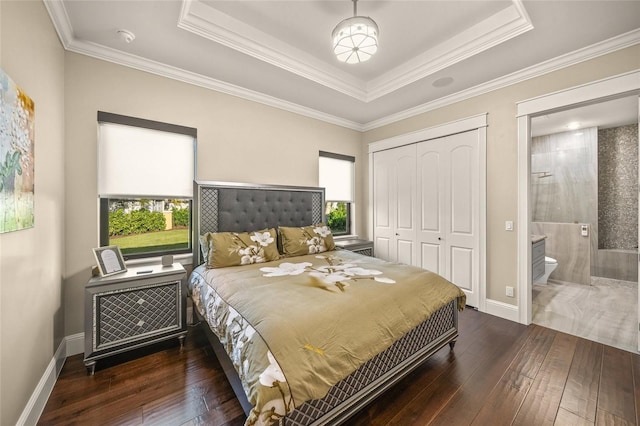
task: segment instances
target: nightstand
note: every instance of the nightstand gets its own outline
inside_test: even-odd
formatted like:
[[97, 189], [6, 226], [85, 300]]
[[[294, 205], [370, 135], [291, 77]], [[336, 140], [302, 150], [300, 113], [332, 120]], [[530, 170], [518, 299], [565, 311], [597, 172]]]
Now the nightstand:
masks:
[[179, 262], [169, 266], [163, 267], [159, 265], [129, 268], [127, 272], [105, 277], [94, 277], [87, 284], [85, 290], [85, 344], [84, 361], [88, 374], [94, 374], [96, 360], [112, 355], [175, 337], [180, 340], [181, 349], [187, 332], [186, 313], [186, 292], [185, 287], [186, 271]]
[[335, 244], [337, 247], [369, 256], [374, 256], [374, 251], [373, 242], [368, 240], [360, 239], [342, 239], [338, 240], [334, 240]]

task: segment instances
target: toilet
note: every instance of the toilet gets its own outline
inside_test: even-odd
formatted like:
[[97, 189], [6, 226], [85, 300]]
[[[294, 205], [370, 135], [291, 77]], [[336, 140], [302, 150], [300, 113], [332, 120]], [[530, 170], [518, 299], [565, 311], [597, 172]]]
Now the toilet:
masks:
[[545, 271], [544, 275], [543, 275], [534, 282], [537, 284], [547, 284], [548, 279], [552, 272], [557, 268], [558, 264], [556, 260], [556, 259], [546, 256], [545, 257]]

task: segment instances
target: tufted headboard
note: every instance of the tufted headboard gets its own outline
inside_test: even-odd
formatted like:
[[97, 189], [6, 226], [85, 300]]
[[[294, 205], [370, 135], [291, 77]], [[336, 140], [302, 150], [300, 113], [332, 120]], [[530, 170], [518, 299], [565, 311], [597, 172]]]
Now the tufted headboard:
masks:
[[198, 248], [199, 236], [209, 232], [248, 232], [268, 228], [276, 228], [280, 226], [304, 226], [324, 222], [324, 188], [247, 184], [242, 183], [208, 182], [194, 181], [194, 200], [193, 205], [194, 219], [193, 234], [194, 254], [194, 265], [201, 264], [201, 252]]

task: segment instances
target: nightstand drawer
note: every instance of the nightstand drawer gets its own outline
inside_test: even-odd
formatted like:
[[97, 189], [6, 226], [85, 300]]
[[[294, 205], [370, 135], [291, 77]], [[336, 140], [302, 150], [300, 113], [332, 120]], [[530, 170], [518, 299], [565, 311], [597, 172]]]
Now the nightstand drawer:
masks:
[[187, 333], [186, 318], [186, 295], [183, 288], [186, 272], [182, 265], [176, 263], [170, 266], [134, 267], [123, 273], [105, 277], [95, 277], [90, 280], [85, 289], [85, 346], [84, 361], [89, 373], [93, 374], [98, 359], [174, 337], [179, 339], [181, 346]]
[[94, 295], [94, 303], [96, 316], [95, 343], [94, 351], [100, 350], [126, 343], [131, 340], [147, 337], [181, 328], [178, 308], [180, 301], [180, 281], [174, 281], [150, 286], [146, 288], [111, 292]]

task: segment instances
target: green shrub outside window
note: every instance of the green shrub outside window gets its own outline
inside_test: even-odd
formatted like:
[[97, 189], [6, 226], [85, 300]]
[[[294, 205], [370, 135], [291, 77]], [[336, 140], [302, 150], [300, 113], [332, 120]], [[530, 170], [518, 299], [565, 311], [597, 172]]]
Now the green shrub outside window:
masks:
[[350, 203], [340, 202], [330, 202], [326, 202], [326, 215], [327, 225], [331, 230], [333, 235], [345, 235], [350, 234]]

